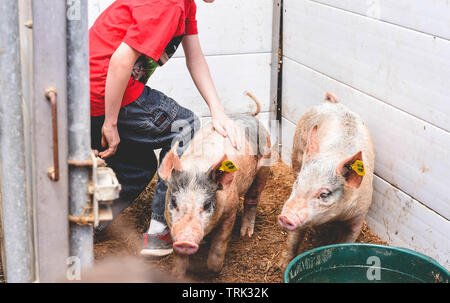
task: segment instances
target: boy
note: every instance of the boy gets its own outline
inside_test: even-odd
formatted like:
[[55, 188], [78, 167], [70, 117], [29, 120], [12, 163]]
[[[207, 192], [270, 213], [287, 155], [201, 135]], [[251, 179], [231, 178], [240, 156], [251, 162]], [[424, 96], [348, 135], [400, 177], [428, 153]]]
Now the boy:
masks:
[[[181, 41], [185, 52], [187, 68], [198, 90], [208, 105], [211, 112], [213, 126], [217, 132], [229, 139], [235, 148], [240, 149], [241, 139], [235, 125], [225, 113], [219, 99], [199, 43], [196, 16], [196, 3], [192, 0], [117, 0], [101, 14], [89, 31], [90, 55], [91, 114], [92, 148], [101, 150], [100, 155], [115, 172], [122, 186], [120, 197], [113, 205], [114, 218], [131, 204], [134, 200], [146, 187], [157, 170], [157, 160], [153, 150], [161, 148], [160, 162], [169, 150], [174, 139], [191, 138], [198, 127], [198, 119], [192, 111], [182, 107], [172, 99], [160, 92], [145, 85], [155, 68], [164, 64], [175, 52]], [[152, 205], [152, 214], [149, 230], [144, 235], [144, 245], [141, 255], [162, 256], [172, 253], [171, 237], [164, 216], [165, 195], [167, 188], [162, 179], [158, 178]], [[180, 140], [180, 155], [186, 147], [186, 140]], [[102, 224], [98, 230], [104, 229], [108, 224]], [[211, 4], [215, 0], [203, 0]]]

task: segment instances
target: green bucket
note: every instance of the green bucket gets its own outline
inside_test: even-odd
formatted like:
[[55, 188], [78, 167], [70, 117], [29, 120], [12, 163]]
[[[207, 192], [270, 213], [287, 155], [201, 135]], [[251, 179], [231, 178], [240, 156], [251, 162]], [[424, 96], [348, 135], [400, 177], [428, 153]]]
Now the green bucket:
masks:
[[356, 243], [323, 246], [316, 248], [301, 254], [292, 260], [285, 271], [284, 278], [284, 283], [371, 283], [375, 282], [382, 283], [449, 283], [450, 273], [433, 259], [417, 252], [405, 248], [393, 247], [372, 244]]

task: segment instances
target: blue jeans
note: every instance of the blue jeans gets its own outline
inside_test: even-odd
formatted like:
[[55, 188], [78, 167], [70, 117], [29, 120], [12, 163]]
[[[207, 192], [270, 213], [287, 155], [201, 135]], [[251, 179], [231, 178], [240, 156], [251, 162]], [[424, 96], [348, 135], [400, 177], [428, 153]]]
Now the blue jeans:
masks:
[[[156, 90], [146, 86], [142, 94], [137, 100], [126, 106], [121, 108], [118, 118], [118, 128], [120, 139], [116, 154], [105, 161], [114, 171], [122, 187], [119, 199], [112, 204], [114, 219], [134, 201], [150, 182], [158, 168], [158, 163], [154, 150], [160, 148], [159, 164], [176, 140], [180, 142], [178, 152], [180, 157], [200, 125], [200, 121], [197, 116], [190, 110], [180, 106], [177, 102]], [[158, 178], [152, 204], [152, 213], [151, 218], [165, 223], [164, 212], [167, 187], [164, 181], [159, 176]], [[101, 130], [104, 120], [104, 116], [91, 117], [91, 128], [92, 148], [100, 151], [105, 149], [101, 147]], [[104, 229], [110, 222], [105, 222], [99, 225], [99, 230]]]

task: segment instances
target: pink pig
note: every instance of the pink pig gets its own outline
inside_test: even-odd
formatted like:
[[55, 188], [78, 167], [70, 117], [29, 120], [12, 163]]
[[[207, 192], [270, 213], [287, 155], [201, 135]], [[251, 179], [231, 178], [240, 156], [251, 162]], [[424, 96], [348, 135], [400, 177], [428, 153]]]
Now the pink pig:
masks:
[[[209, 233], [214, 231], [207, 261], [207, 267], [212, 271], [217, 273], [221, 271], [227, 246], [235, 221], [240, 196], [245, 194], [244, 211], [240, 233], [243, 238], [247, 234], [250, 238], [254, 231], [256, 208], [261, 192], [265, 185], [270, 169], [264, 161], [270, 158], [270, 138], [268, 133], [256, 118], [249, 115], [242, 114], [231, 117], [240, 128], [242, 132], [242, 137], [246, 138], [243, 148], [239, 151], [234, 149], [227, 138], [224, 138], [215, 131], [211, 124], [206, 125], [195, 136], [180, 159], [177, 154], [176, 146], [166, 155], [159, 170], [159, 175], [166, 181], [168, 188], [166, 197], [165, 218], [171, 230], [174, 252], [174, 272], [178, 277], [184, 276], [189, 264], [189, 255], [197, 253], [201, 240]], [[226, 171], [221, 168], [225, 161], [230, 161], [238, 169]]]
[[354, 242], [359, 234], [364, 220], [371, 203], [373, 187], [372, 183], [374, 167], [374, 148], [368, 128], [360, 117], [338, 102], [334, 95], [327, 93], [325, 103], [314, 107], [304, 114], [297, 125], [293, 141], [292, 160], [292, 166], [296, 178], [291, 195], [284, 205], [281, 213], [278, 218], [279, 225], [289, 231], [287, 249], [283, 252], [279, 264], [284, 269], [296, 254], [307, 229], [317, 227], [326, 223], [339, 222], [338, 226], [342, 226], [340, 242]]

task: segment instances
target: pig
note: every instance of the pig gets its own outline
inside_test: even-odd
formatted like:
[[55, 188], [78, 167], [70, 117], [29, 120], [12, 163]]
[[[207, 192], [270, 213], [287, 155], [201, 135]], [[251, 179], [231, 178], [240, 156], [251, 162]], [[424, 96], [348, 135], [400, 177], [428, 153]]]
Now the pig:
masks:
[[[159, 175], [166, 183], [168, 187], [166, 196], [165, 217], [171, 232], [174, 252], [174, 262], [173, 273], [178, 277], [184, 277], [189, 265], [189, 256], [197, 253], [201, 241], [208, 233], [212, 234], [207, 263], [208, 270], [219, 274], [222, 268], [227, 247], [235, 221], [240, 197], [245, 194], [243, 215], [240, 232], [241, 237], [251, 237], [254, 232], [256, 209], [260, 195], [265, 185], [270, 169], [266, 162], [270, 156], [270, 137], [267, 131], [254, 116], [258, 113], [260, 108], [258, 103], [258, 110], [255, 115], [239, 114], [230, 116], [239, 128], [244, 139], [243, 145], [240, 151], [234, 149], [229, 140], [216, 132], [211, 123], [201, 128], [194, 137], [180, 158], [177, 153], [177, 143], [164, 158], [159, 169]], [[221, 169], [226, 161], [230, 161], [238, 169], [234, 171]]]
[[340, 236], [333, 241], [340, 243], [354, 242], [359, 234], [372, 200], [373, 187], [372, 183], [374, 167], [374, 149], [370, 133], [364, 121], [355, 113], [339, 102], [335, 95], [326, 92], [325, 102], [312, 108], [303, 115], [297, 125], [293, 140], [292, 159], [292, 166], [295, 178], [291, 195], [285, 203], [278, 218], [279, 225], [288, 231], [287, 247], [282, 253], [278, 264], [280, 268], [285, 268], [298, 251], [299, 246], [305, 235], [306, 230], [330, 225], [339, 227]]

